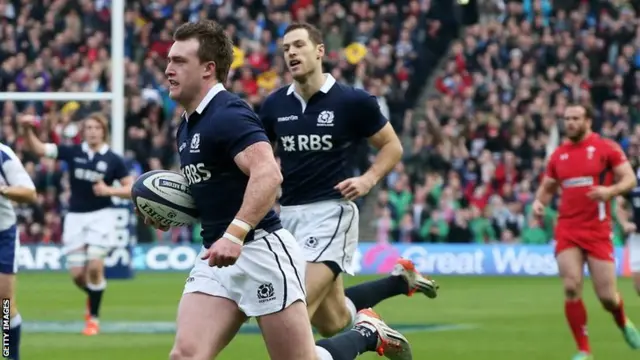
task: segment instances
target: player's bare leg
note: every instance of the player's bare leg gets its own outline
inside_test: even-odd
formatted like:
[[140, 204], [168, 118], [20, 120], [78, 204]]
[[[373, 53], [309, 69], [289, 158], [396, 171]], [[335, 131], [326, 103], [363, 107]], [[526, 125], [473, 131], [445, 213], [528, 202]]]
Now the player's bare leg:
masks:
[[341, 275], [329, 285], [328, 290], [317, 306], [315, 306], [315, 310], [313, 314], [310, 312], [312, 324], [323, 337], [330, 337], [351, 326], [355, 318], [357, 312], [354, 305], [345, 297], [344, 292], [343, 280]]
[[633, 282], [634, 286], [634, 288], [637, 294], [640, 295], [640, 272], [633, 272], [632, 275]]
[[72, 251], [66, 255], [66, 266], [73, 282], [77, 287], [87, 295], [85, 313], [85, 322], [89, 321], [91, 317], [90, 315], [89, 292], [87, 285], [87, 269], [86, 267], [87, 263], [86, 246]]
[[583, 280], [583, 270], [586, 259], [582, 250], [576, 247], [572, 247], [561, 251], [556, 257], [559, 269], [559, 274], [562, 280], [565, 294], [565, 315], [571, 331], [575, 340], [579, 353], [575, 355], [574, 360], [585, 360], [591, 358], [591, 354], [590, 345], [587, 332], [587, 314], [586, 309], [582, 300]]
[[13, 360], [19, 360], [19, 349], [22, 319], [18, 311], [15, 300], [15, 274], [8, 274], [0, 273], [0, 298], [5, 299], [10, 299], [10, 314], [9, 335], [11, 340], [9, 343], [9, 351], [10, 355], [8, 359]]
[[617, 326], [622, 332], [626, 341], [632, 349], [640, 349], [640, 334], [631, 321], [625, 315], [623, 300], [618, 291], [615, 265], [614, 261], [602, 260], [589, 256], [587, 260], [591, 276], [596, 294], [604, 308], [612, 314]]
[[86, 335], [97, 335], [99, 332], [99, 312], [102, 299], [107, 284], [104, 273], [104, 263], [103, 259], [107, 251], [106, 249], [90, 245], [87, 251], [88, 261], [86, 269], [87, 279], [87, 284], [86, 286], [88, 295], [89, 317], [86, 323], [86, 326], [83, 332]]
[[403, 335], [387, 326], [372, 309], [364, 309], [358, 313], [353, 328], [349, 331], [344, 332], [331, 338], [319, 340], [316, 344], [318, 352], [318, 356], [320, 360], [353, 360], [361, 354], [367, 352], [376, 352], [380, 355], [393, 360], [413, 360], [412, 353], [410, 344]]
[[283, 310], [278, 312], [262, 316], [257, 319], [269, 354], [271, 359], [288, 360], [317, 360], [316, 351], [311, 328], [304, 303], [298, 300]]
[[176, 336], [173, 348], [170, 354], [170, 360], [207, 360], [214, 359], [230, 342], [246, 320], [246, 316], [239, 310], [236, 303], [228, 299], [196, 292], [184, 294], [178, 307]]

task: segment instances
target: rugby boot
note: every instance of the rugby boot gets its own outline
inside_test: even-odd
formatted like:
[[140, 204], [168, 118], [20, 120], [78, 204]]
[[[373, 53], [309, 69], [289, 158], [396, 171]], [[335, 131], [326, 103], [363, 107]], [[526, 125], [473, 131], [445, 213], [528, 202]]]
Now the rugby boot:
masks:
[[580, 352], [573, 357], [572, 360], [593, 360], [593, 356], [591, 354], [583, 352]]
[[98, 335], [99, 333], [99, 324], [98, 320], [94, 319], [91, 319], [86, 322], [86, 324], [85, 329], [81, 332], [85, 335], [90, 336]]
[[403, 276], [409, 287], [408, 296], [412, 296], [414, 293], [419, 292], [432, 299], [437, 297], [439, 286], [436, 281], [422, 275], [416, 270], [415, 265], [411, 260], [400, 258], [392, 271], [392, 275], [397, 276]]
[[627, 318], [625, 323], [625, 327], [622, 330], [625, 339], [629, 346], [633, 349], [640, 349], [640, 332], [636, 328], [632, 322]]
[[356, 317], [354, 326], [362, 326], [375, 331], [378, 337], [376, 351], [380, 356], [384, 356], [391, 360], [413, 360], [411, 347], [407, 339], [397, 331], [391, 328], [381, 319], [379, 315], [370, 308], [359, 311]]

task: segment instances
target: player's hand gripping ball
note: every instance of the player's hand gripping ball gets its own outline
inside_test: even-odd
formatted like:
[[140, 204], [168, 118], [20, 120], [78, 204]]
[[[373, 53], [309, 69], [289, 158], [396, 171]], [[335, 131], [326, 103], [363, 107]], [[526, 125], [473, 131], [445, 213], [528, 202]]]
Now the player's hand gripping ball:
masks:
[[241, 253], [242, 249], [241, 245], [223, 237], [213, 243], [211, 247], [205, 251], [201, 258], [203, 260], [207, 260], [210, 267], [216, 266], [218, 268], [230, 266], [235, 264]]
[[137, 214], [144, 219], [146, 224], [165, 231], [172, 227], [179, 227], [196, 223], [199, 217], [194, 198], [193, 198], [189, 189], [188, 181], [182, 174], [175, 172], [163, 170], [154, 170], [146, 173], [140, 176], [132, 186], [131, 195]]

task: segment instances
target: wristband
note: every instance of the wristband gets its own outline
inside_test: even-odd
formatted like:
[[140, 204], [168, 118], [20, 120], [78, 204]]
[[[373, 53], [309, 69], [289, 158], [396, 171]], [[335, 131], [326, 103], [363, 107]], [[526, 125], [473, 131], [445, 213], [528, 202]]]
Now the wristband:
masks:
[[247, 232], [249, 232], [254, 229], [253, 228], [251, 225], [242, 220], [235, 218], [234, 218], [231, 223], [232, 224], [246, 231]]
[[242, 240], [235, 236], [227, 232], [225, 232], [223, 236], [225, 238], [231, 241], [232, 242], [242, 246], [244, 245], [244, 242]]

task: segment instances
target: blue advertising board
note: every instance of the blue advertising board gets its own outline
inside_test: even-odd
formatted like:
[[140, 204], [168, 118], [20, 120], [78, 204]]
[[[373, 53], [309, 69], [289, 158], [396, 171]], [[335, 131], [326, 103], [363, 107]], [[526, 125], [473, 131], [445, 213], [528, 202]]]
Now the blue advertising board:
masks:
[[[430, 275], [523, 276], [557, 276], [558, 272], [552, 246], [544, 245], [537, 246], [517, 245], [496, 245], [396, 244], [392, 245], [384, 244], [365, 243], [360, 245], [354, 258], [355, 271], [359, 274], [388, 274], [399, 257], [411, 259], [419, 271]], [[135, 271], [171, 271], [188, 272], [197, 257], [200, 247], [194, 244], [182, 245], [133, 245], [129, 244], [113, 252], [105, 261], [110, 273], [125, 274]], [[64, 270], [58, 246], [27, 246], [20, 249], [19, 256], [19, 264], [22, 271], [41, 270], [53, 271]], [[624, 248], [616, 248], [615, 255], [618, 275], [624, 275], [625, 252]]]

